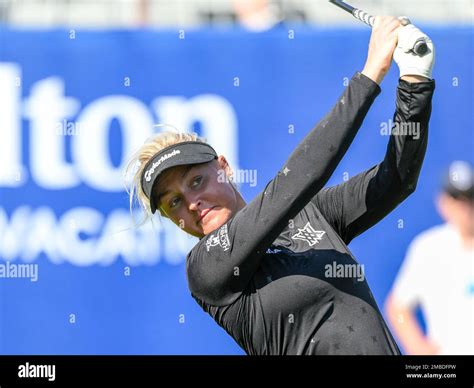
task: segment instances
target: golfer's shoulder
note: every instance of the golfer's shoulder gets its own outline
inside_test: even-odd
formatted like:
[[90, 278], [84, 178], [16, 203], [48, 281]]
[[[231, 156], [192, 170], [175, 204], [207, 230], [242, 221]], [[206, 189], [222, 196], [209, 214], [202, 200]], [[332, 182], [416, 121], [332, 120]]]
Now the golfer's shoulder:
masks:
[[187, 265], [191, 264], [198, 258], [203, 255], [204, 252], [206, 248], [205, 244], [205, 240], [206, 236], [205, 236], [196, 243], [186, 256], [186, 261]]
[[195, 293], [200, 294], [199, 291], [202, 281], [207, 278], [206, 273], [206, 266], [204, 262], [205, 256], [205, 244], [202, 250], [202, 238], [188, 253], [186, 257], [186, 274], [190, 290]]
[[193, 247], [186, 257], [187, 266], [196, 262], [200, 262], [205, 259], [209, 260], [222, 258], [223, 255], [229, 252], [231, 246], [228, 229], [228, 223], [226, 223], [200, 239], [198, 243]]

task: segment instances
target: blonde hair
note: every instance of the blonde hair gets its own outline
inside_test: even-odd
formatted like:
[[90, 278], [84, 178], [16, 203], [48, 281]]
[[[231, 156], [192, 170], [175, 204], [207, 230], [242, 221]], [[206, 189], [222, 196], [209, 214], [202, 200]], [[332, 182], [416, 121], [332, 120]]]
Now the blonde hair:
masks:
[[133, 219], [133, 210], [134, 204], [138, 203], [145, 216], [144, 218], [137, 226], [144, 224], [153, 215], [150, 208], [149, 200], [142, 188], [141, 181], [141, 177], [146, 164], [160, 151], [166, 147], [186, 141], [196, 141], [207, 142], [204, 138], [200, 137], [195, 133], [188, 133], [184, 132], [167, 130], [159, 133], [147, 139], [143, 145], [134, 153], [125, 168], [124, 175], [126, 181], [130, 181], [129, 185], [126, 182], [126, 190], [129, 196], [130, 204], [130, 212]]

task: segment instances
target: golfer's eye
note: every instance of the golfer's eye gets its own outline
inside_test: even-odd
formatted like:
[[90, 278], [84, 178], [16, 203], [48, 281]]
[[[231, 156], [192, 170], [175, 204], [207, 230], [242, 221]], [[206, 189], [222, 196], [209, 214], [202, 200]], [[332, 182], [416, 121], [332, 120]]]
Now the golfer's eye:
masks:
[[179, 197], [174, 197], [169, 201], [168, 205], [170, 209], [172, 209], [176, 207], [177, 206], [178, 206], [180, 199]]
[[191, 184], [191, 188], [192, 186], [193, 188], [199, 186], [199, 184], [200, 184], [202, 180], [202, 176], [196, 176], [193, 180]]

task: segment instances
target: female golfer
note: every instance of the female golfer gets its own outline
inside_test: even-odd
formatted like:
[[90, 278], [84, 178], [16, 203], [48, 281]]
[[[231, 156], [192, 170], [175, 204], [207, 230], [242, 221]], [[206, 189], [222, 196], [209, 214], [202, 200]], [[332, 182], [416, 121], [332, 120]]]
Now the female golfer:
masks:
[[[224, 156], [218, 156], [213, 148], [195, 135], [164, 132], [149, 141], [138, 151], [134, 160], [140, 166], [134, 177], [135, 195], [150, 214], [158, 210], [184, 231], [201, 239], [187, 256], [186, 268], [190, 292], [197, 302], [249, 354], [399, 354], [399, 350], [385, 323], [367, 283], [347, 245], [354, 238], [378, 222], [414, 191], [425, 153], [434, 82], [431, 77], [435, 49], [428, 37], [412, 25], [402, 27], [398, 18], [378, 17], [371, 36], [366, 64], [363, 71], [356, 73], [333, 109], [302, 141], [263, 191], [247, 204], [231, 182], [221, 177], [223, 172], [230, 178], [232, 171]], [[400, 74], [394, 123], [419, 129], [416, 134], [392, 131], [384, 161], [336, 187], [322, 189], [350, 145], [380, 89], [379, 85], [389, 69], [393, 55], [400, 68]], [[421, 36], [427, 39], [430, 51], [422, 57], [415, 56], [409, 47]]]

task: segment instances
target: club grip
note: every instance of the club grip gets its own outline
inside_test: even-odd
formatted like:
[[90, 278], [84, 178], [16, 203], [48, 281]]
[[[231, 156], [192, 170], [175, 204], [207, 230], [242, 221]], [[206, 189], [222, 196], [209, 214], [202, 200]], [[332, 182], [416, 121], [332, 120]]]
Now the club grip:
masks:
[[353, 12], [353, 16], [370, 26], [373, 27], [375, 20], [374, 16], [371, 15], [359, 9], [354, 9]]

